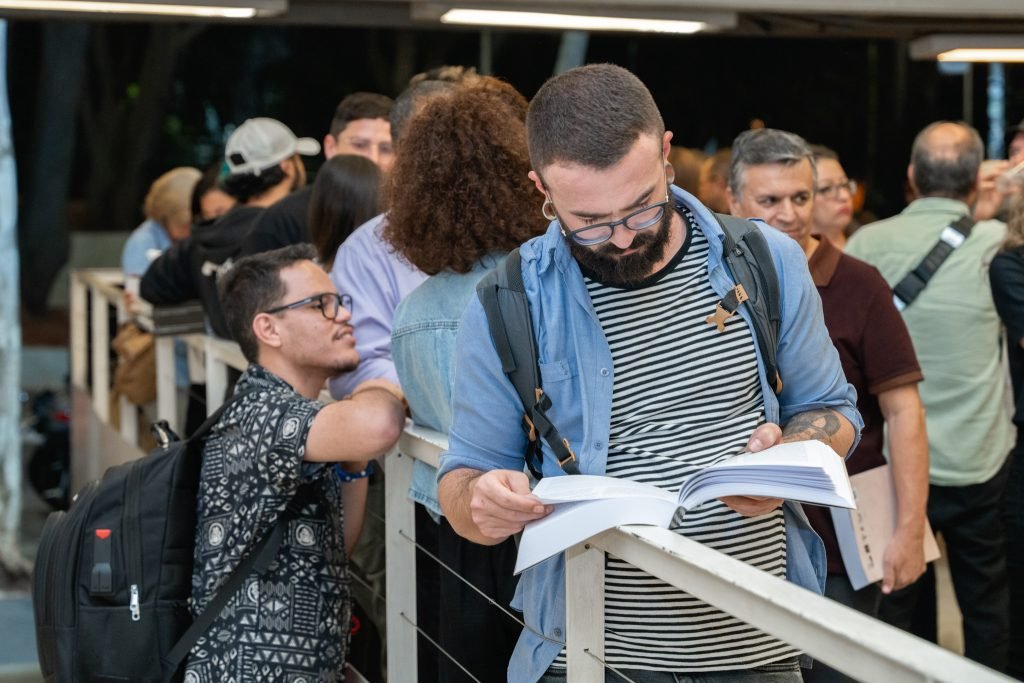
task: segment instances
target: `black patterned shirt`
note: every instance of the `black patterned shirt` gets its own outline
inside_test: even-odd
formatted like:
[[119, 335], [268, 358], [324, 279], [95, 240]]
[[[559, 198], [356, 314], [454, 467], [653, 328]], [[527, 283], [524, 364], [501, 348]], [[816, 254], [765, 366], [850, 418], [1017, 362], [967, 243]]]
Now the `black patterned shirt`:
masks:
[[311, 424], [323, 405], [299, 395], [290, 385], [260, 366], [252, 365], [240, 378], [235, 392], [249, 392], [228, 408], [205, 443], [197, 507], [198, 514], [192, 583], [192, 612], [199, 615], [254, 544], [273, 528], [301, 483], [315, 481], [316, 496], [289, 525], [276, 558], [262, 578], [252, 574], [189, 654], [184, 680], [188, 683], [240, 683], [244, 681], [285, 681], [295, 683], [342, 680], [350, 627], [350, 590], [344, 547], [340, 483], [328, 467], [302, 462]]

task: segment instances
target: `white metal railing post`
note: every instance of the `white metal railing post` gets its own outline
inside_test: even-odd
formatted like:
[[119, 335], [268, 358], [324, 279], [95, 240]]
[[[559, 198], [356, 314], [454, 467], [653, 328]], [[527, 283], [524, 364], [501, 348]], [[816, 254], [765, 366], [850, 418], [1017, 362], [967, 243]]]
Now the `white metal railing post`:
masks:
[[89, 343], [87, 331], [88, 327], [88, 291], [78, 271], [72, 271], [70, 278], [70, 329], [71, 339], [70, 360], [72, 385], [77, 388], [85, 389], [88, 375], [88, 351]]
[[182, 421], [178, 411], [176, 375], [175, 336], [155, 336], [157, 405], [157, 416], [161, 419], [166, 420], [172, 431], [184, 437], [181, 427]]
[[388, 454], [385, 461], [385, 520], [387, 667], [389, 680], [413, 683], [417, 681], [417, 625], [415, 568], [416, 560], [414, 503], [407, 497], [412, 478], [414, 459], [402, 453], [398, 447]]
[[[118, 411], [121, 437], [128, 443], [138, 444], [138, 408], [122, 394], [118, 399]], [[121, 325], [130, 319], [130, 313], [127, 308], [125, 299], [122, 295], [114, 302], [107, 302], [116, 308], [116, 318], [119, 331]]]
[[566, 552], [566, 623], [567, 683], [588, 683], [604, 679], [604, 585], [605, 553], [587, 542], [570, 548]]
[[214, 346], [215, 340], [208, 335], [205, 340], [206, 397], [207, 415], [212, 415], [223, 402], [225, 398], [228, 381], [228, 367], [217, 355]]
[[92, 390], [93, 408], [101, 421], [108, 424], [110, 415], [109, 405], [110, 387], [110, 351], [108, 303], [97, 287], [93, 286], [90, 289], [91, 330]]

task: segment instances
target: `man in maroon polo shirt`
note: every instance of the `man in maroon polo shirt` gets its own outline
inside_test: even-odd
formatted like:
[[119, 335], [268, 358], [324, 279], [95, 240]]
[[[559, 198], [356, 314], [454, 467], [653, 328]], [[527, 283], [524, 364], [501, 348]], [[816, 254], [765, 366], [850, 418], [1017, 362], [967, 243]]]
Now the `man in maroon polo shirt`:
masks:
[[[743, 132], [734, 140], [729, 177], [730, 206], [732, 215], [760, 219], [798, 241], [808, 259], [808, 266], [822, 301], [825, 321], [848, 381], [858, 390], [858, 408], [865, 422], [860, 444], [846, 461], [850, 475], [883, 465], [884, 427], [888, 426], [888, 447], [897, 497], [898, 527], [884, 554], [884, 577], [879, 587], [878, 583], [854, 592], [845, 571], [828, 509], [805, 505], [811, 524], [824, 541], [829, 565], [825, 596], [877, 618], [881, 596], [914, 582], [924, 572], [923, 540], [928, 484], [928, 452], [924, 414], [916, 384], [923, 379], [906, 326], [892, 302], [892, 292], [876, 268], [847, 255], [825, 239], [818, 240], [810, 234], [816, 185], [814, 158], [805, 140], [794, 134], [769, 128]], [[850, 681], [854, 680], [816, 661], [813, 669], [804, 671], [804, 681]]]

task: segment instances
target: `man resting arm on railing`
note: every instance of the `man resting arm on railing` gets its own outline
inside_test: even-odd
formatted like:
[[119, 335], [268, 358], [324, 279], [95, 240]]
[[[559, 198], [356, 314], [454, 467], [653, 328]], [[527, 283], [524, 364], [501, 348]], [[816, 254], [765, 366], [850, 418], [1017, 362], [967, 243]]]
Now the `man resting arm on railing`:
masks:
[[324, 406], [317, 398], [329, 377], [355, 367], [359, 360], [349, 322], [351, 299], [336, 292], [327, 274], [314, 262], [312, 246], [300, 245], [240, 259], [219, 283], [227, 324], [250, 365], [241, 376], [230, 401], [205, 443], [198, 495], [192, 610], [200, 614], [255, 544], [269, 533], [286, 514], [290, 518], [273, 562], [230, 601], [206, 636], [200, 639], [189, 655], [186, 675], [226, 681], [241, 671], [262, 671], [266, 661], [286, 661], [289, 674], [313, 680], [342, 681], [351, 619], [350, 581], [346, 565], [362, 523], [370, 461], [393, 446], [404, 426], [405, 412], [400, 389], [382, 380], [363, 382], [348, 398]]

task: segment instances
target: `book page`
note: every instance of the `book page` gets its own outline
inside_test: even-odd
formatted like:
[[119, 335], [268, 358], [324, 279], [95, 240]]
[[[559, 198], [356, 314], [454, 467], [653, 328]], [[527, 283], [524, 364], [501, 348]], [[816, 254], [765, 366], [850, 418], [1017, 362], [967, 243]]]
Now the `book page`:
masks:
[[652, 485], [625, 479], [596, 475], [547, 476], [534, 487], [533, 494], [545, 504], [552, 504], [609, 498], [642, 497], [664, 498], [672, 501], [676, 500], [676, 495]]
[[[668, 528], [677, 508], [677, 502], [674, 495], [668, 493], [667, 497], [619, 497], [596, 500], [587, 500], [558, 504], [553, 512], [546, 517], [527, 524], [521, 536], [514, 573], [516, 574], [601, 532], [614, 527], [632, 524], [652, 525]], [[582, 478], [586, 475], [552, 477], [550, 481]], [[541, 483], [549, 481], [546, 477]]]
[[764, 496], [837, 507], [852, 508], [856, 505], [843, 459], [827, 445], [815, 440], [780, 444], [756, 453], [742, 453], [722, 461], [695, 474], [686, 481], [681, 490], [679, 498], [681, 507], [691, 509], [709, 500], [729, 495]]

